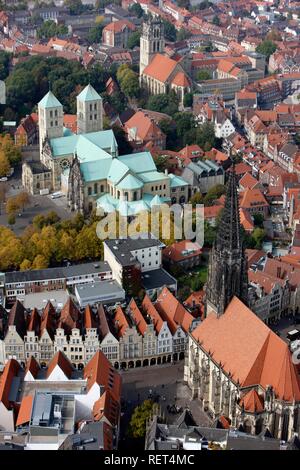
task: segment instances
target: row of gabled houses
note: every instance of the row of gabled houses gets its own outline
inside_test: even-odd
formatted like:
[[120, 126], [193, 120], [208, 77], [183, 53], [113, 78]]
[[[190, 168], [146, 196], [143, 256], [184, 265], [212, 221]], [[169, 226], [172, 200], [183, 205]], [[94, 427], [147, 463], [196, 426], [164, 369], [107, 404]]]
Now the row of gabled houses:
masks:
[[54, 309], [50, 301], [42, 311], [35, 309], [28, 313], [20, 302], [16, 301], [8, 314], [1, 308], [2, 338], [0, 344], [0, 362], [3, 364], [12, 358], [23, 364], [32, 356], [45, 367], [56, 353], [62, 351], [76, 368], [82, 369], [98, 350], [102, 351], [116, 368], [138, 367], [158, 364], [183, 359], [186, 345], [186, 340], [188, 332], [193, 330], [201, 319], [192, 315], [176, 298], [168, 289], [164, 288], [154, 304], [147, 294], [140, 305], [132, 298], [126, 309], [119, 306], [113, 311], [105, 308], [100, 304], [96, 307], [87, 306], [83, 309], [78, 309], [70, 298], [60, 311]]

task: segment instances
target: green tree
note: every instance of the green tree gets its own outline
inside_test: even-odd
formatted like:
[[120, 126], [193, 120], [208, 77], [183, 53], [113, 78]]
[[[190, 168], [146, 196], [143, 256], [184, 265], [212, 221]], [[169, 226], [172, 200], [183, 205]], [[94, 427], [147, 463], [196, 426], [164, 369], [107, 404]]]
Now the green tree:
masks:
[[212, 23], [217, 26], [220, 26], [221, 23], [219, 18], [216, 14], [213, 18]]
[[145, 400], [143, 403], [135, 408], [131, 418], [127, 432], [128, 436], [134, 438], [144, 438], [146, 431], [146, 426], [147, 422], [152, 416], [155, 410], [155, 403], [151, 400]]
[[163, 19], [164, 30], [165, 38], [170, 41], [173, 41], [173, 43], [176, 39], [176, 29], [174, 25], [168, 21]]
[[226, 186], [221, 184], [218, 184], [209, 189], [209, 190], [205, 196], [204, 199], [204, 204], [207, 206], [211, 205], [214, 201], [218, 199], [221, 195], [225, 194], [226, 190]]
[[205, 219], [204, 224], [204, 246], [211, 247], [212, 247], [214, 241], [216, 237], [216, 227], [211, 226]]
[[195, 122], [193, 114], [188, 112], [179, 112], [175, 114], [174, 115], [174, 120], [176, 124], [176, 128], [177, 134], [179, 138], [183, 138], [186, 133], [195, 127]]
[[139, 3], [135, 3], [129, 7], [128, 11], [138, 18], [141, 18], [143, 15], [143, 10], [140, 4]]
[[190, 203], [191, 203], [193, 207], [196, 207], [197, 204], [203, 204], [203, 196], [200, 192], [196, 192], [190, 199]]
[[180, 29], [180, 30], [176, 32], [176, 40], [178, 41], [182, 41], [191, 37], [193, 35], [187, 29], [183, 28]]
[[7, 220], [9, 225], [11, 225], [11, 226], [15, 224], [16, 220], [15, 215], [16, 214], [13, 213], [9, 214], [9, 215]]
[[203, 81], [208, 80], [212, 78], [211, 72], [208, 70], [204, 69], [197, 72], [197, 80], [199, 81]]
[[6, 52], [2, 51], [0, 51], [0, 80], [2, 80], [6, 79], [9, 74], [10, 55]]
[[168, 93], [170, 94], [161, 94], [150, 96], [147, 103], [146, 108], [150, 110], [164, 113], [169, 115], [172, 116], [178, 111], [178, 100], [177, 96], [173, 93]]
[[254, 215], [253, 213], [253, 218], [254, 224], [255, 226], [262, 227], [263, 225], [264, 220], [264, 216], [260, 213], [255, 213]]
[[129, 70], [122, 79], [120, 83], [121, 89], [125, 96], [132, 98], [135, 98], [139, 96], [140, 89], [139, 82], [139, 78], [137, 73], [136, 73], [131, 70]]
[[69, 8], [70, 14], [73, 15], [80, 15], [84, 10], [85, 9], [81, 1], [82, 0], [65, 0], [64, 3], [67, 8]]
[[267, 60], [277, 49], [277, 48], [276, 44], [273, 41], [266, 39], [263, 41], [257, 46], [256, 51], [257, 52], [262, 54], [266, 56]]
[[118, 146], [118, 150], [120, 155], [124, 155], [132, 153], [132, 148], [126, 138], [126, 135], [124, 130], [118, 126], [113, 126], [112, 130], [113, 130]]
[[260, 228], [255, 228], [252, 234], [252, 239], [254, 240], [255, 244], [254, 248], [255, 247], [257, 249], [261, 249], [263, 242], [266, 236], [266, 232], [264, 229]]
[[[140, 38], [141, 34], [140, 31], [135, 31], [129, 36], [128, 40], [127, 45], [129, 49], [134, 49], [134, 48], [139, 46], [140, 44]], [[138, 5], [140, 4], [135, 4]]]
[[104, 26], [105, 25], [101, 23], [99, 24], [98, 24], [92, 28], [91, 28], [89, 32], [88, 31], [87, 40], [88, 44], [94, 44], [101, 43], [102, 39], [102, 33]]
[[37, 35], [39, 39], [48, 39], [52, 37], [59, 36], [63, 36], [68, 34], [68, 29], [67, 27], [63, 25], [59, 25], [55, 22], [52, 20], [48, 20], [44, 22], [43, 22], [40, 28], [37, 29]]
[[193, 104], [193, 94], [191, 93], [186, 93], [184, 96], [183, 103], [185, 107], [191, 107]]

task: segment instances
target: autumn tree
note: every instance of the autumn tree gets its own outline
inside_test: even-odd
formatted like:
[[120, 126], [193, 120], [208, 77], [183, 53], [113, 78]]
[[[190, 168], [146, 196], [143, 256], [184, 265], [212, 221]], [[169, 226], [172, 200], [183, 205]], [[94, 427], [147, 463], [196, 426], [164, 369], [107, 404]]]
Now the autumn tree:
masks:
[[24, 211], [25, 206], [29, 204], [30, 200], [29, 195], [26, 191], [24, 191], [15, 196], [15, 201], [19, 208], [20, 207]]
[[6, 204], [6, 213], [9, 215], [13, 214], [14, 216], [17, 211], [18, 211], [20, 207], [16, 198], [17, 197], [9, 197]]
[[0, 151], [0, 177], [4, 177], [9, 174], [10, 168], [10, 164], [8, 159], [5, 153], [1, 148]]
[[42, 255], [37, 255], [34, 260], [32, 264], [32, 269], [46, 269], [48, 266], [49, 265], [47, 259]]
[[18, 164], [21, 160], [21, 152], [20, 148], [16, 145], [15, 144], [12, 138], [9, 134], [4, 134], [0, 135], [0, 150], [3, 151], [11, 166], [14, 166]]
[[31, 263], [28, 259], [24, 259], [20, 265], [20, 271], [27, 271], [31, 269]]

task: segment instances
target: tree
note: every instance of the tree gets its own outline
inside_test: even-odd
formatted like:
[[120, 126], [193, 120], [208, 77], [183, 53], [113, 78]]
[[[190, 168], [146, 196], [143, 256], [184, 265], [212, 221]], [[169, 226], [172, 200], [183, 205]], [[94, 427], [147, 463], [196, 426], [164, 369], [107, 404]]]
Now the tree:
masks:
[[16, 221], [16, 219], [14, 213], [13, 213], [9, 214], [9, 215], [7, 220], [9, 225], [14, 225]]
[[139, 79], [138, 74], [134, 72], [130, 69], [123, 77], [120, 83], [121, 89], [125, 96], [132, 98], [137, 97], [139, 96], [140, 88], [139, 83]]
[[52, 20], [48, 20], [44, 22], [43, 22], [41, 26], [37, 30], [37, 35], [39, 39], [48, 39], [57, 36], [63, 36], [68, 34], [68, 28], [64, 25], [59, 25], [55, 22]]
[[32, 269], [45, 269], [47, 268], [49, 264], [47, 260], [44, 256], [40, 254], [35, 257], [33, 262], [32, 265]]
[[186, 93], [184, 96], [183, 103], [185, 107], [191, 107], [193, 104], [193, 94], [191, 93]]
[[11, 55], [6, 52], [2, 51], [0, 51], [0, 80], [2, 80], [6, 79], [9, 74], [9, 67], [10, 59]]
[[254, 224], [255, 226], [262, 227], [263, 225], [264, 220], [264, 216], [260, 213], [255, 213], [254, 215], [253, 213], [253, 218]]
[[148, 421], [152, 416], [155, 409], [155, 403], [151, 400], [145, 400], [143, 403], [135, 408], [130, 421], [127, 433], [130, 437], [135, 438], [144, 438], [146, 431], [146, 425]]
[[200, 192], [196, 192], [190, 199], [190, 203], [191, 203], [193, 207], [196, 207], [197, 204], [203, 204], [203, 196]]
[[[128, 39], [127, 46], [130, 49], [134, 49], [134, 47], [138, 47], [140, 44], [140, 38], [141, 34], [140, 31], [135, 31], [130, 35]], [[140, 4], [135, 4], [138, 5]]]
[[255, 228], [252, 234], [252, 239], [254, 240], [256, 249], [261, 249], [263, 241], [264, 241], [266, 234], [265, 230], [261, 228]]
[[168, 21], [163, 19], [164, 30], [165, 38], [170, 41], [174, 42], [176, 39], [176, 30], [174, 25]]
[[9, 172], [11, 167], [10, 166], [9, 161], [5, 153], [1, 148], [0, 151], [0, 177], [5, 177]]
[[22, 208], [23, 212], [25, 207], [25, 206], [29, 204], [30, 200], [29, 195], [26, 191], [24, 191], [15, 196], [15, 200], [18, 207]]
[[220, 26], [221, 23], [219, 18], [216, 14], [213, 18], [212, 23], [215, 25]]
[[84, 8], [83, 4], [82, 4], [81, 0], [65, 0], [64, 3], [67, 8], [69, 8], [70, 14], [76, 16], [74, 15], [79, 15], [83, 12]]
[[193, 114], [188, 112], [183, 112], [179, 113], [174, 114], [174, 120], [176, 124], [176, 131], [179, 138], [183, 138], [186, 133], [195, 127], [195, 122]]
[[16, 166], [21, 160], [21, 151], [19, 147], [15, 145], [15, 144], [12, 138], [9, 134], [3, 134], [1, 135], [0, 136], [0, 150], [3, 150], [11, 166]]
[[16, 198], [17, 197], [9, 197], [6, 204], [6, 213], [9, 215], [14, 214], [18, 211], [20, 207]]
[[181, 302], [185, 301], [190, 294], [191, 292], [191, 290], [189, 286], [186, 285], [184, 286], [178, 290], [178, 297]]
[[266, 56], [267, 60], [277, 49], [277, 47], [275, 43], [270, 40], [266, 39], [263, 41], [257, 46], [256, 51], [257, 52], [262, 54]]
[[178, 104], [179, 102], [177, 97], [174, 92], [173, 94], [172, 92], [168, 94], [161, 94], [150, 96], [148, 100], [145, 108], [154, 111], [161, 112], [169, 115], [172, 116], [178, 111]]
[[118, 150], [120, 155], [124, 155], [132, 153], [132, 148], [126, 138], [126, 135], [124, 130], [118, 126], [113, 126], [112, 130], [113, 130], [115, 138], [116, 138], [118, 146]]
[[92, 28], [90, 30], [87, 36], [87, 41], [90, 45], [91, 44], [101, 43], [102, 37], [102, 33], [104, 26], [102, 23], [100, 23], [98, 24]]
[[138, 18], [141, 18], [143, 15], [143, 10], [140, 4], [139, 3], [135, 3], [129, 7], [128, 11]]
[[28, 259], [24, 259], [20, 265], [20, 271], [27, 271], [31, 269], [31, 263]]
[[176, 32], [176, 40], [178, 41], [182, 41], [191, 37], [192, 34], [187, 30], [185, 28], [181, 28], [180, 30]]
[[211, 72], [209, 70], [203, 69], [205, 70], [199, 70], [201, 71], [197, 72], [197, 80], [199, 81], [203, 81], [208, 80], [212, 78]]
[[218, 199], [221, 195], [225, 194], [226, 190], [226, 186], [221, 184], [218, 184], [209, 189], [209, 190], [204, 198], [204, 204], [207, 206], [211, 205], [214, 201]]
[[205, 220], [204, 223], [204, 246], [211, 247], [212, 247], [214, 241], [216, 237], [216, 228], [211, 225]]
[[160, 155], [156, 155], [153, 159], [157, 168], [158, 171], [163, 172], [167, 169], [168, 171], [170, 168], [170, 166], [168, 158], [169, 158], [168, 156]]

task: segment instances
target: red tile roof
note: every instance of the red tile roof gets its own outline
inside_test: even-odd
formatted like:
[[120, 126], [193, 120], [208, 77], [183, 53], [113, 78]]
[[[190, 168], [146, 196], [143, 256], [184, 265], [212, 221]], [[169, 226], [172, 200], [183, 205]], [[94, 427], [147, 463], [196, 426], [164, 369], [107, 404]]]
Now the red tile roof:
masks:
[[26, 376], [27, 372], [30, 372], [34, 379], [35, 378], [36, 378], [40, 369], [40, 367], [37, 361], [34, 356], [30, 356], [29, 360], [27, 361], [25, 370], [25, 374]]
[[190, 330], [190, 328], [194, 318], [184, 307], [169, 290], [166, 286], [159, 295], [155, 304], [156, 309], [164, 320], [167, 321], [169, 328], [170, 326], [173, 328], [170, 328], [173, 334], [177, 329], [180, 325], [187, 334]]
[[49, 377], [57, 365], [61, 369], [68, 379], [71, 377], [73, 371], [73, 367], [71, 363], [64, 353], [62, 351], [58, 351], [54, 356], [50, 362], [47, 369], [47, 375], [46, 373], [47, 378]]
[[258, 181], [250, 172], [243, 175], [239, 182], [239, 186], [245, 189], [247, 188], [251, 189], [257, 185], [258, 183]]
[[6, 364], [3, 372], [1, 376], [0, 377], [0, 403], [1, 401], [8, 410], [10, 408], [9, 395], [9, 394], [13, 379], [17, 376], [20, 369], [21, 368], [19, 364], [15, 359], [10, 359]]
[[248, 209], [256, 207], [268, 207], [269, 205], [261, 191], [258, 189], [246, 189], [241, 195], [240, 207], [246, 209]]
[[253, 389], [243, 395], [239, 403], [240, 407], [241, 407], [246, 411], [252, 413], [256, 413], [263, 412], [264, 410], [264, 400], [262, 396], [258, 395], [257, 391]]
[[148, 295], [145, 295], [145, 296], [142, 303], [142, 309], [145, 314], [148, 314], [151, 318], [156, 332], [159, 333], [163, 325], [163, 320], [161, 316], [156, 309]]
[[173, 84], [177, 86], [187, 88], [191, 86], [191, 84], [187, 76], [182, 72], [178, 72], [172, 81], [172, 85]]
[[112, 396], [116, 401], [120, 402], [121, 392], [121, 378], [105, 355], [104, 355], [102, 351], [98, 351], [93, 357], [86, 365], [84, 369], [84, 378], [87, 379], [87, 390], [88, 392], [95, 383], [104, 386], [106, 391], [109, 390]]
[[29, 395], [24, 397], [23, 397], [19, 410], [17, 419], [16, 423], [16, 427], [30, 422], [33, 402], [34, 397], [33, 395]]
[[166, 56], [160, 54], [156, 54], [148, 66], [144, 69], [143, 74], [151, 77], [163, 83], [166, 82], [169, 77], [174, 70], [177, 65], [176, 61]]
[[120, 338], [124, 335], [126, 331], [129, 327], [129, 324], [125, 314], [121, 307], [119, 306], [116, 311], [114, 319], [117, 332], [119, 338]]
[[129, 308], [132, 320], [133, 319], [136, 326], [139, 332], [143, 337], [147, 329], [147, 323], [144, 318], [134, 299], [130, 300]]
[[265, 389], [269, 385], [273, 387], [276, 397], [286, 401], [300, 400], [300, 384], [295, 365], [293, 364], [288, 345], [271, 330], [247, 307], [235, 296], [228, 306], [224, 314], [218, 318], [216, 314], [212, 313], [192, 332], [192, 336], [200, 343], [202, 349], [210, 353], [213, 360], [217, 363], [221, 363], [224, 371], [231, 374], [232, 380], [244, 387], [255, 386], [259, 385]]
[[181, 240], [183, 241], [176, 242], [164, 248], [162, 253], [164, 258], [172, 261], [176, 262], [195, 257], [201, 255], [202, 251], [201, 247], [197, 243], [186, 240]]
[[101, 396], [94, 404], [93, 409], [93, 417], [94, 421], [99, 421], [106, 418], [112, 426], [116, 426], [118, 424], [120, 407], [119, 402], [114, 399], [110, 391], [111, 390], [106, 390]]
[[72, 329], [74, 328], [78, 328], [79, 326], [79, 321], [80, 313], [78, 309], [75, 305], [71, 298], [69, 297], [61, 312], [58, 323], [58, 328], [62, 328], [64, 329], [66, 334], [70, 334]]

